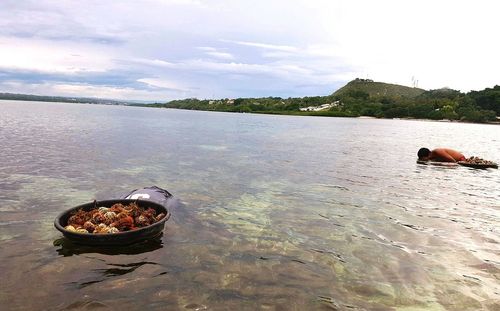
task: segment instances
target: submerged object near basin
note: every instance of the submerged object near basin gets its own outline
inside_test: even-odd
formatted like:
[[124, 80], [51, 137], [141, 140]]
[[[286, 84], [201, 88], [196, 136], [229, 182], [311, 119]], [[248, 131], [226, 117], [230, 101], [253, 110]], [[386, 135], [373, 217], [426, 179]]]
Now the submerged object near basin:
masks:
[[480, 169], [484, 169], [491, 168], [498, 169], [498, 164], [494, 163], [495, 162], [483, 163], [471, 163], [466, 161], [452, 162], [443, 162], [427, 161], [417, 160], [417, 164], [430, 165], [448, 167], [452, 167], [463, 166], [471, 168]]
[[440, 166], [447, 167], [457, 167], [458, 165], [457, 163], [451, 162], [445, 162], [429, 161], [417, 160], [418, 165], [419, 164], [428, 165]]
[[[126, 245], [135, 243], [141, 241], [151, 239], [161, 234], [164, 228], [166, 222], [170, 217], [170, 213], [163, 205], [147, 200], [116, 199], [114, 200], [107, 200], [87, 203], [72, 208], [58, 215], [54, 221], [54, 225], [57, 230], [61, 231], [66, 238], [76, 243], [99, 246], [100, 245], [112, 246], [115, 245]], [[72, 214], [79, 210], [88, 211], [95, 209], [96, 206], [109, 208], [118, 203], [125, 205], [132, 203], [136, 203], [140, 207], [146, 209], [151, 208], [155, 210], [157, 214], [163, 213], [165, 216], [158, 221], [148, 226], [124, 232], [98, 234], [77, 232], [65, 229]]]
[[459, 161], [458, 164], [462, 166], [473, 168], [482, 169], [491, 168], [498, 169], [498, 164], [492, 162], [490, 163], [472, 163], [464, 161]]

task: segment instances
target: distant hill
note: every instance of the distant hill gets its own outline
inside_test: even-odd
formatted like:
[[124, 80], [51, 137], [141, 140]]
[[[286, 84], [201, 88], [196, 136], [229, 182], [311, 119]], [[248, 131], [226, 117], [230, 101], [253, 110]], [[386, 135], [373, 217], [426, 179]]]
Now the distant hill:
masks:
[[426, 91], [422, 89], [410, 87], [399, 85], [380, 82], [374, 82], [373, 80], [365, 79], [359, 79], [359, 78], [350, 82], [332, 94], [337, 97], [349, 96], [349, 94], [362, 92], [368, 94], [368, 97], [384, 96], [391, 97], [397, 97], [414, 98], [420, 95]]
[[474, 91], [466, 94], [456, 90], [445, 88], [427, 91], [423, 89], [392, 84], [363, 79], [355, 79], [329, 96], [311, 96], [299, 98], [282, 98], [278, 97], [221, 99], [198, 99], [194, 98], [182, 99], [153, 105], [149, 107], [157, 107], [213, 111], [298, 115], [342, 117], [355, 117], [364, 116], [380, 118], [398, 118], [444, 120], [452, 120], [472, 122], [483, 122], [498, 123], [497, 118], [500, 114], [500, 85], [480, 91]]
[[95, 98], [73, 97], [51, 96], [45, 96], [25, 94], [4, 93], [0, 93], [0, 99], [7, 100], [33, 101], [57, 102], [80, 103], [102, 104], [115, 105], [130, 105], [135, 103], [125, 101], [105, 99]]

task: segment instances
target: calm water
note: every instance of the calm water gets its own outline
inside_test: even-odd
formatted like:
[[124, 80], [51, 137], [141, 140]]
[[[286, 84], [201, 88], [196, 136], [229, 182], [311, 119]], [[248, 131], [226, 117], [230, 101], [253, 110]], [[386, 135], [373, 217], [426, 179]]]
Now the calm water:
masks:
[[[0, 101], [0, 303], [2, 310], [88, 310], [92, 309], [165, 310], [500, 310], [500, 171], [420, 166], [415, 163], [417, 148], [445, 146], [500, 162], [500, 126], [413, 121], [300, 117], [215, 113], [131, 107]], [[181, 203], [173, 210], [161, 240], [119, 249], [97, 249], [70, 244], [52, 225], [57, 214], [73, 206], [97, 199], [116, 197], [136, 188], [157, 185], [171, 191]]]

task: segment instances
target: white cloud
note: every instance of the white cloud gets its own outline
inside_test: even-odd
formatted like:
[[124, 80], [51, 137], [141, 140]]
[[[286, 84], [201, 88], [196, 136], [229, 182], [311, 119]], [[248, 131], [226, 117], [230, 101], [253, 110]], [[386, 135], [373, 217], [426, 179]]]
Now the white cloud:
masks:
[[137, 81], [148, 85], [153, 87], [166, 89], [176, 91], [182, 92], [186, 92], [187, 90], [176, 82], [170, 81], [164, 79], [152, 78], [142, 78], [137, 80]]
[[212, 47], [197, 47], [197, 49], [204, 51], [212, 52], [217, 50], [216, 48]]
[[236, 58], [231, 54], [227, 52], [217, 50], [216, 48], [212, 47], [197, 47], [197, 49], [204, 51], [206, 55], [208, 55], [215, 58], [227, 60], [232, 60]]
[[207, 52], [206, 54], [211, 56], [215, 58], [231, 60], [235, 58], [234, 57], [232, 54], [226, 52], [214, 51], [212, 52]]
[[102, 72], [112, 69], [115, 65], [112, 60], [111, 50], [104, 48], [98, 49], [91, 45], [77, 43], [70, 45], [58, 45], [46, 40], [22, 38], [18, 38], [0, 37], [1, 46], [0, 51], [0, 68], [7, 69], [28, 70], [51, 73], [68, 73], [91, 72]]
[[149, 2], [150, 2], [163, 5], [183, 5], [190, 6], [205, 7], [206, 5], [203, 1], [197, 0], [149, 0]]
[[239, 41], [225, 40], [220, 40], [224, 42], [229, 42], [245, 46], [247, 46], [265, 49], [286, 52], [293, 52], [297, 51], [297, 48], [292, 46], [282, 45], [278, 45], [266, 43], [256, 42]]
[[[300, 75], [313, 74], [313, 71], [298, 65], [282, 63], [259, 64], [232, 62], [221, 62], [199, 59], [192, 59], [177, 63], [169, 63], [169, 66], [177, 70], [198, 72], [203, 71], [207, 73], [225, 73], [248, 74], [264, 74], [271, 75], [283, 78], [287, 78], [294, 74]], [[159, 61], [157, 65], [162, 66], [161, 61]]]
[[374, 79], [403, 84], [409, 84], [412, 76], [416, 76], [420, 81], [420, 86], [426, 88], [438, 88], [446, 85], [466, 91], [492, 86], [500, 80], [500, 64], [493, 55], [500, 53], [500, 41], [490, 39], [497, 36], [497, 31], [500, 27], [500, 20], [495, 17], [500, 8], [499, 3], [495, 1], [425, 1], [418, 2], [392, 1], [354, 1], [342, 3], [342, 14], [332, 20], [325, 19], [327, 32], [336, 42], [335, 54], [341, 57], [354, 66], [361, 68], [364, 73]]
[[140, 64], [155, 66], [168, 67], [172, 68], [173, 66], [174, 68], [175, 64], [171, 62], [163, 61], [165, 60], [153, 59], [135, 58], [128, 61], [133, 62]]

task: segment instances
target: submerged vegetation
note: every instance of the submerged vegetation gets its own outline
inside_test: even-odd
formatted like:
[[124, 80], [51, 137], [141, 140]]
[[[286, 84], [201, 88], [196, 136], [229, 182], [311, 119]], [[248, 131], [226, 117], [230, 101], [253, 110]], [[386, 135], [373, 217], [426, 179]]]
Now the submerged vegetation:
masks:
[[480, 91], [473, 91], [466, 93], [447, 88], [426, 91], [422, 89], [378, 82], [362, 79], [356, 79], [329, 96], [318, 96], [298, 98], [284, 98], [276, 97], [209, 100], [190, 99], [176, 100], [163, 104], [155, 104], [151, 106], [160, 107], [211, 111], [246, 112], [276, 114], [305, 115], [342, 117], [355, 117], [364, 116], [382, 118], [411, 118], [441, 120], [456, 120], [474, 122], [495, 122], [500, 114], [500, 85]]

